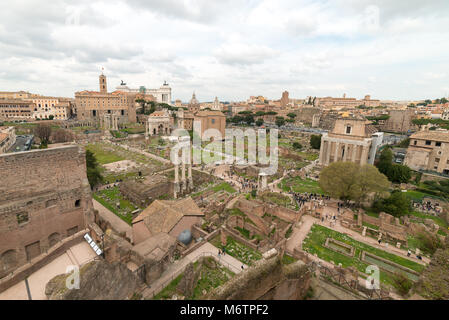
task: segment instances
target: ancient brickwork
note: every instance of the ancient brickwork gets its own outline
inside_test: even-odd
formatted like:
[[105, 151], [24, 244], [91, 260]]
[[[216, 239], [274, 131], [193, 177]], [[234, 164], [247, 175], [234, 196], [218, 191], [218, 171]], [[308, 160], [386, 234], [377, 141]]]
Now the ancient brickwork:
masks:
[[76, 233], [86, 228], [86, 220], [93, 218], [92, 213], [92, 203], [90, 189], [86, 173], [85, 152], [77, 146], [65, 146], [60, 148], [0, 155], [0, 175], [2, 179], [0, 186], [0, 278], [4, 277], [15, 269], [43, 253], [63, 239]]

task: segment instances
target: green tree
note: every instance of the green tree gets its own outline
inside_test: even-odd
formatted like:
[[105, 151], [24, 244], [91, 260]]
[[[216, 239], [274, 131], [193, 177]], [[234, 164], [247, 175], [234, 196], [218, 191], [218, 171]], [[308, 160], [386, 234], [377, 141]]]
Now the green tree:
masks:
[[385, 147], [381, 153], [379, 161], [377, 165], [377, 167], [382, 174], [387, 175], [387, 173], [389, 169], [392, 165], [393, 160], [394, 156], [392, 151], [389, 147]]
[[285, 119], [282, 117], [276, 117], [276, 119], [275, 124], [279, 127], [283, 126], [284, 124], [285, 126]]
[[378, 197], [384, 197], [389, 187], [389, 183], [386, 177], [379, 172], [374, 166], [368, 164], [361, 166], [358, 164], [350, 162], [336, 162], [323, 169], [320, 176], [319, 184], [323, 191], [329, 194], [334, 198], [340, 199], [346, 201], [353, 200], [360, 203], [370, 194], [374, 193]]
[[292, 146], [293, 146], [294, 149], [298, 150], [302, 150], [303, 146], [298, 142], [294, 142]]
[[397, 183], [408, 183], [412, 177], [412, 173], [410, 168], [406, 166], [397, 164], [393, 164], [388, 170], [387, 172], [387, 176], [390, 181]]
[[297, 117], [298, 116], [294, 113], [290, 113], [286, 115], [291, 119], [293, 119]]
[[263, 118], [262, 120], [261, 118], [256, 121], [256, 125], [260, 127], [261, 126], [264, 124]]
[[265, 114], [265, 112], [263, 111], [257, 111], [255, 115], [259, 117], [266, 115]]
[[103, 177], [101, 174], [99, 165], [95, 156], [91, 151], [87, 150], [86, 151], [86, 163], [87, 175], [89, 183], [92, 189], [96, 186], [103, 181]]
[[400, 217], [400, 216], [409, 214], [411, 208], [411, 204], [409, 200], [404, 193], [398, 190], [394, 190], [391, 194], [389, 198], [385, 199], [378, 199], [373, 203], [372, 209], [377, 212], [385, 212], [390, 214], [396, 217]]
[[319, 150], [321, 148], [321, 144], [322, 136], [320, 135], [312, 135], [310, 140], [310, 144], [313, 149]]

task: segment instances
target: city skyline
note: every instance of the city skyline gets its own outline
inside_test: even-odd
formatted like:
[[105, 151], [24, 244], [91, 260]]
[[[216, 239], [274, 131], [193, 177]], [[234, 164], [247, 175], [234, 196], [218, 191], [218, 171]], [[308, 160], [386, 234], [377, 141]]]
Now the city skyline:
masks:
[[151, 1], [79, 1], [75, 6], [64, 0], [58, 0], [48, 4], [37, 1], [22, 0], [10, 5], [9, 10], [0, 13], [0, 89], [6, 91], [24, 90], [45, 95], [73, 97], [76, 91], [96, 88], [96, 78], [103, 68], [109, 79], [111, 92], [123, 80], [131, 87], [159, 88], [166, 80], [173, 89], [173, 100], [189, 101], [194, 90], [200, 101], [213, 101], [216, 95], [222, 101], [244, 101], [251, 95], [263, 95], [271, 99], [280, 99], [283, 90], [289, 91], [292, 98], [305, 98], [309, 96], [329, 96], [340, 97], [345, 93], [350, 97], [361, 98], [367, 93], [380, 100], [415, 100], [448, 96], [449, 90], [447, 67], [449, 62], [446, 54], [449, 20], [444, 13], [449, 4], [443, 1], [424, 3], [417, 1], [355, 1], [349, 0], [331, 1], [247, 1], [243, 2], [227, 1]]

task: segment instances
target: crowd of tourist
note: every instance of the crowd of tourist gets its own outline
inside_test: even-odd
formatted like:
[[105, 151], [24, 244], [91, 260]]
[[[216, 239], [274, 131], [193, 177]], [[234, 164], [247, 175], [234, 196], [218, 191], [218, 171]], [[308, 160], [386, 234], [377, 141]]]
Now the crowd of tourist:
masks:
[[413, 202], [413, 207], [418, 211], [428, 214], [437, 215], [442, 212], [442, 207], [436, 204], [432, 204], [431, 202], [425, 202], [421, 203], [417, 202]]

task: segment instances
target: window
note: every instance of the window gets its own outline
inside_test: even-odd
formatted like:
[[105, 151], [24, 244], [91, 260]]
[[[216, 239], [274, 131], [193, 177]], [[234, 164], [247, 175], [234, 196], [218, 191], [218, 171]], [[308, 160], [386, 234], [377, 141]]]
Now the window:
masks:
[[215, 119], [211, 119], [211, 123], [214, 124], [215, 124]]
[[24, 212], [16, 214], [17, 221], [19, 225], [21, 225], [29, 221], [29, 218], [28, 213]]
[[79, 199], [75, 201], [75, 207], [79, 208], [81, 205], [81, 199], [80, 201]]
[[442, 143], [440, 142], [436, 142], [436, 147], [441, 147]]
[[417, 140], [415, 140], [414, 143], [415, 147], [417, 144]]
[[440, 162], [440, 158], [435, 158], [435, 163], [439, 163]]
[[351, 134], [352, 130], [352, 127], [351, 126], [347, 126], [346, 129], [346, 134]]
[[429, 141], [427, 140], [425, 144], [427, 145], [431, 145], [431, 141]]

